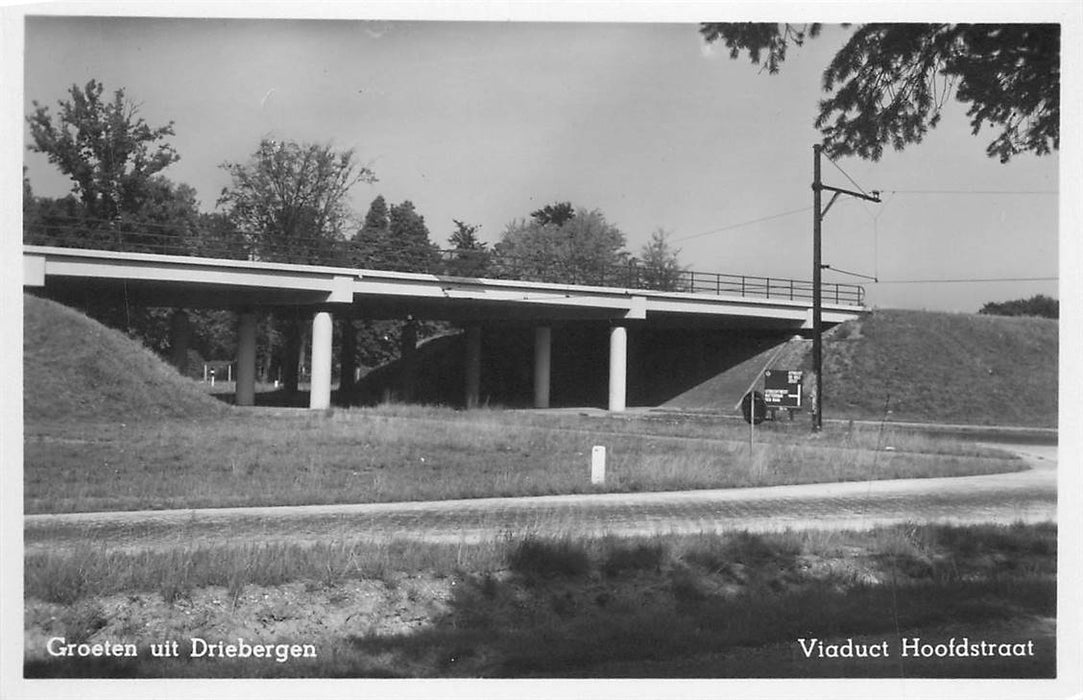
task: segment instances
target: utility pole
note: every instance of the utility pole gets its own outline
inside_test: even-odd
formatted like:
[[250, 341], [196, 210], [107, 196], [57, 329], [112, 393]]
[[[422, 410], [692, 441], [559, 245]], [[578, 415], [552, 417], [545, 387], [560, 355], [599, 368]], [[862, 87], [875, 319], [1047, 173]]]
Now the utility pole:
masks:
[[[827, 212], [841, 194], [845, 194], [877, 203], [881, 201], [875, 189], [871, 195], [821, 184], [821, 167], [822, 145], [816, 143], [813, 147], [814, 156], [813, 181], [812, 185], [814, 201], [813, 246], [813, 359], [815, 378], [815, 399], [813, 409], [813, 432], [820, 432], [822, 428], [822, 294], [821, 288], [822, 270], [822, 221]], [[822, 190], [832, 191], [833, 195], [826, 207], [821, 210]]]

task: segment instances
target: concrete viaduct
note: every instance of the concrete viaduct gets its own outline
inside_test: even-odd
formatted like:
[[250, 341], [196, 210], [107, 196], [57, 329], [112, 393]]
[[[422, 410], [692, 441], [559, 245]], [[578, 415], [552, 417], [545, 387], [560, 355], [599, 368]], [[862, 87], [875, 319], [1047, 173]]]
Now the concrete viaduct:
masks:
[[[24, 245], [24, 287], [70, 298], [121, 291], [140, 305], [185, 308], [229, 308], [239, 312], [236, 405], [254, 405], [256, 365], [256, 309], [268, 307], [298, 306], [312, 313], [311, 378], [310, 408], [322, 409], [330, 407], [332, 376], [332, 314], [372, 318], [420, 318], [449, 321], [465, 326], [465, 404], [477, 406], [481, 373], [481, 323], [504, 320], [532, 323], [534, 327], [534, 357], [522, 360], [533, 363], [533, 403], [541, 409], [549, 406], [553, 322], [587, 320], [609, 323], [609, 411], [620, 412], [626, 408], [628, 324], [635, 323], [721, 328], [749, 327], [796, 331], [811, 328], [811, 308], [808, 299], [746, 297], [738, 294], [689, 293], [446, 276], [346, 268]], [[831, 326], [859, 316], [861, 305], [825, 302], [822, 322]], [[184, 332], [175, 335], [180, 351], [184, 352]]]

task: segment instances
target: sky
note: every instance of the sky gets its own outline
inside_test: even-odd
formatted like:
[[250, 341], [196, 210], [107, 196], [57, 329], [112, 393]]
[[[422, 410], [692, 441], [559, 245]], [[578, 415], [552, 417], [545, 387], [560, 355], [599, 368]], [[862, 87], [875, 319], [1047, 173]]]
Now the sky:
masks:
[[[692, 21], [433, 21], [314, 19], [32, 16], [25, 25], [23, 113], [30, 114], [34, 100], [55, 110], [72, 85], [98, 79], [108, 94], [122, 87], [152, 127], [174, 122], [173, 144], [182, 159], [161, 174], [196, 188], [203, 209], [210, 212], [230, 179], [222, 163], [247, 161], [262, 138], [323, 143], [350, 150], [375, 172], [379, 182], [355, 186], [350, 203], [360, 218], [378, 194], [392, 203], [411, 200], [425, 219], [434, 242], [446, 248], [456, 219], [479, 225], [482, 241], [495, 242], [508, 224], [555, 200], [601, 211], [626, 234], [629, 250], [636, 254], [659, 227], [667, 231], [684, 264], [696, 271], [811, 279], [813, 129], [822, 71], [851, 31], [835, 24], [790, 54], [777, 76], [704, 42]], [[971, 133], [964, 107], [950, 99], [942, 123], [921, 142], [872, 162], [849, 157], [822, 163], [825, 184], [883, 192], [880, 205], [842, 197], [826, 215], [823, 228], [825, 281], [864, 284], [869, 306], [975, 312], [985, 303], [1045, 294], [1058, 297], [1060, 156], [1019, 155], [1006, 165], [984, 153], [995, 132]], [[26, 151], [23, 157], [35, 195], [64, 196], [71, 184], [43, 155]]]

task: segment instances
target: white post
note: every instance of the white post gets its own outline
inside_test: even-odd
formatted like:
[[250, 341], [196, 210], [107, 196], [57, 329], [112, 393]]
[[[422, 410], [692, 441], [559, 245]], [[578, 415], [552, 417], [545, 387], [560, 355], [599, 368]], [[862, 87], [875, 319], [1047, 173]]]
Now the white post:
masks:
[[591, 483], [594, 485], [600, 485], [604, 484], [605, 478], [606, 450], [605, 446], [594, 446], [592, 449], [591, 472]]
[[608, 410], [612, 412], [623, 412], [626, 407], [626, 381], [627, 359], [627, 331], [625, 327], [615, 324], [610, 331], [609, 401]]
[[534, 408], [548, 408], [550, 404], [551, 337], [551, 329], [547, 327], [536, 327], [535, 332], [534, 355]]
[[313, 320], [312, 333], [310, 404], [310, 409], [326, 409], [330, 407], [331, 385], [333, 324], [331, 314], [325, 311], [316, 312]]
[[[256, 359], [256, 318], [253, 312], [241, 312], [239, 316], [237, 362], [238, 370], [237, 381], [235, 389], [236, 405], [241, 406], [254, 406]], [[214, 380], [212, 373], [212, 385]]]

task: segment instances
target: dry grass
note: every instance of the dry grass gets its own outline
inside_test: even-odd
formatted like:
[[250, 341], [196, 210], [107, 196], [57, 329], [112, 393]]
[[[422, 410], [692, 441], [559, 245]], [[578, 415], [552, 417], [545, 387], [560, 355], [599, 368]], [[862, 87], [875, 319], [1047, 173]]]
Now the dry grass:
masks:
[[25, 508], [29, 513], [165, 508], [374, 502], [579, 493], [598, 490], [589, 481], [591, 447], [605, 444], [608, 455], [606, 490], [619, 492], [754, 486], [833, 481], [977, 474], [1022, 469], [1022, 462], [995, 450], [921, 436], [841, 426], [816, 437], [784, 424], [759, 430], [754, 454], [750, 459], [745, 426], [719, 419], [714, 422], [540, 415], [526, 412], [458, 411], [444, 408], [391, 406], [382, 408], [282, 414], [234, 413], [218, 421], [145, 421], [134, 424], [29, 425], [25, 448]]
[[[668, 675], [768, 676], [898, 674], [898, 666], [798, 666], [794, 650], [796, 636], [836, 640], [862, 636], [897, 641], [899, 634], [962, 636], [978, 629], [1006, 629], [1056, 614], [1056, 526], [964, 526], [905, 525], [862, 532], [802, 532], [588, 539], [508, 537], [470, 546], [414, 544], [239, 548], [224, 545], [195, 551], [149, 554], [40, 553], [26, 560], [27, 598], [50, 597], [65, 602], [59, 615], [70, 633], [87, 640], [110, 623], [94, 591], [133, 595], [147, 590], [171, 604], [182, 604], [193, 588], [212, 586], [237, 600], [246, 586], [302, 581], [336, 601], [341, 582], [374, 578], [386, 581], [382, 591], [407, 584], [402, 573], [444, 577], [450, 597], [409, 633], [373, 632], [321, 638], [319, 662], [292, 664], [256, 663], [186, 664], [143, 658], [122, 666], [57, 660], [33, 663], [29, 675], [216, 676], [560, 676]], [[1041, 657], [1022, 667], [1002, 660], [965, 671], [972, 675], [1049, 677], [1055, 667], [1052, 640], [1041, 637]], [[87, 582], [81, 592], [57, 595], [50, 582], [73, 578], [64, 571], [81, 571]], [[362, 613], [365, 607], [325, 610], [328, 619]], [[189, 589], [169, 583], [169, 572], [180, 570]], [[952, 662], [940, 658], [937, 675], [952, 675]], [[288, 620], [290, 610], [275, 608], [274, 614]], [[422, 586], [396, 595], [415, 596]], [[744, 654], [753, 664], [732, 662]]]
[[826, 339], [824, 351], [825, 416], [865, 418], [882, 416], [886, 405], [894, 419], [980, 425], [1057, 426], [1059, 322], [1049, 319], [903, 310], [877, 310], [861, 319], [841, 325]]

